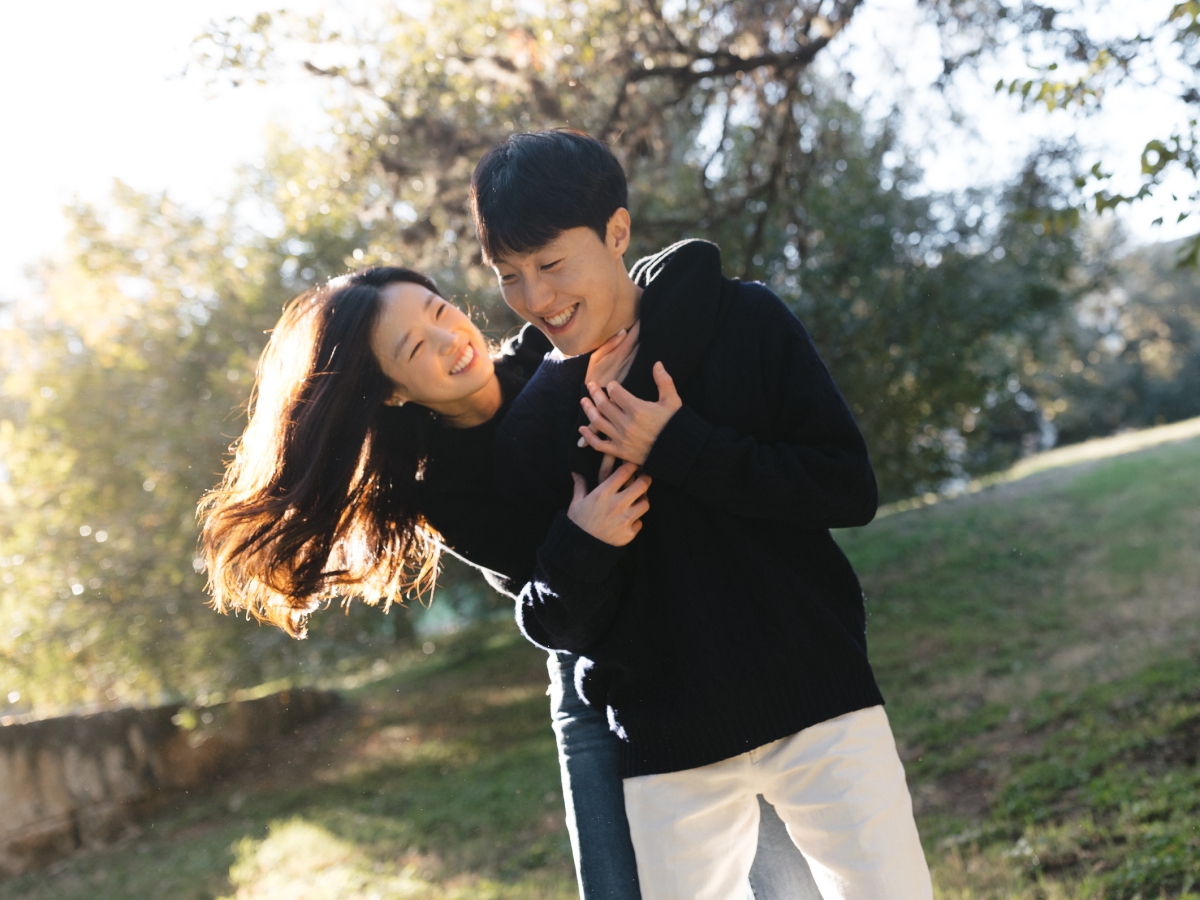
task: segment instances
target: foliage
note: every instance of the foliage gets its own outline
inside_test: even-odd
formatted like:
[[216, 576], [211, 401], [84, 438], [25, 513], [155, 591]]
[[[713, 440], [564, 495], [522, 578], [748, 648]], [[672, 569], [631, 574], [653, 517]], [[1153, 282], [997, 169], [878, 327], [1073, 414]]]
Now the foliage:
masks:
[[[305, 58], [308, 70], [344, 88], [332, 108], [337, 145], [370, 179], [383, 219], [364, 259], [388, 259], [398, 248], [405, 259], [434, 269], [443, 282], [477, 297], [493, 282], [471, 234], [465, 206], [470, 170], [483, 149], [513, 130], [573, 125], [608, 138], [629, 172], [636, 256], [689, 236], [718, 241], [729, 273], [769, 282], [805, 318], [868, 435], [886, 497], [895, 498], [1002, 465], [1036, 445], [1046, 431], [1030, 393], [1006, 389], [1018, 368], [1037, 368], [1050, 343], [1022, 341], [1023, 332], [1047, 328], [1096, 273], [1079, 281], [1083, 237], [1070, 210], [1074, 186], [1069, 154], [1045, 149], [1003, 197], [982, 189], [957, 198], [921, 195], [919, 172], [904, 163], [889, 126], [869, 128], [836, 87], [809, 74], [810, 61], [854, 12], [855, 2], [836, 5], [827, 25], [805, 4], [691, 3], [663, 13], [655, 4], [554, 6], [544, 14], [505, 5], [446, 4], [430, 19], [398, 13], [353, 32], [281, 14], [214, 24], [200, 43], [199, 59], [218, 77], [269, 79], [284, 55]], [[497, 323], [514, 323], [492, 289], [479, 301]], [[1020, 362], [1004, 352], [1014, 342], [1026, 345]]]
[[[1100, 213], [1164, 191], [1163, 182], [1172, 171], [1185, 172], [1194, 181], [1200, 174], [1200, 139], [1195, 111], [1200, 105], [1200, 4], [1194, 0], [1162, 5], [1162, 18], [1147, 31], [1133, 30], [1132, 17], [1120, 17], [1115, 7], [1086, 0], [1054, 5], [1028, 0], [988, 0], [966, 3], [956, 0], [922, 0], [944, 35], [945, 80], [959, 67], [992, 57], [1001, 49], [1018, 44], [1033, 75], [1000, 79], [995, 90], [1019, 97], [1023, 107], [1086, 115], [1102, 107], [1107, 93], [1120, 84], [1132, 84], [1144, 89], [1153, 87], [1182, 99], [1191, 111], [1186, 121], [1162, 125], [1160, 130], [1146, 135], [1140, 163], [1141, 186], [1131, 194], [1114, 193], [1104, 186], [1112, 176], [1097, 162], [1079, 181], [1092, 208]], [[1179, 264], [1195, 267], [1200, 260], [1200, 235], [1180, 246]], [[1199, 187], [1185, 199], [1193, 206], [1200, 197]], [[1189, 208], [1178, 213], [1180, 223], [1192, 214]]]
[[[1046, 151], [1003, 193], [981, 189], [957, 197], [925, 195], [889, 124], [868, 125], [835, 84], [811, 77], [807, 67], [857, 7], [847, 0], [820, 10], [799, 4], [688, 3], [663, 13], [656, 6], [603, 3], [546, 8], [447, 2], [427, 19], [395, 11], [336, 30], [324, 19], [299, 21], [281, 12], [213, 27], [197, 48], [218, 75], [270, 78], [281, 54], [302, 55], [313, 74], [334, 86], [323, 131], [306, 144], [275, 130], [263, 161], [245, 170], [225, 212], [208, 220], [119, 186], [107, 207], [75, 207], [65, 259], [44, 268], [42, 308], [21, 311], [0, 338], [7, 373], [0, 405], [5, 483], [0, 488], [0, 615], [13, 623], [0, 639], [0, 695], [13, 695], [6, 712], [42, 714], [71, 705], [142, 702], [177, 694], [204, 698], [282, 675], [311, 678], [364, 665], [411, 632], [411, 620], [355, 611], [317, 626], [308, 645], [209, 614], [201, 604], [203, 575], [194, 571], [194, 502], [217, 480], [226, 446], [239, 433], [256, 357], [286, 297], [353, 266], [396, 261], [426, 270], [451, 294], [483, 311], [497, 337], [516, 325], [481, 264], [465, 207], [468, 178], [479, 152], [514, 129], [574, 124], [608, 136], [629, 170], [639, 254], [690, 235], [720, 242], [729, 272], [769, 282], [806, 320], [868, 435], [886, 496], [894, 498], [993, 468], [1034, 446], [1044, 428], [1036, 379], [1064, 356], [1061, 310], [1104, 274], [1088, 270], [1078, 220], [1070, 214], [1073, 171], [1069, 155]], [[486, 608], [476, 580], [451, 570], [439, 597], [454, 607]]]
[[[217, 481], [226, 447], [244, 423], [241, 414], [264, 333], [295, 286], [288, 282], [289, 260], [302, 260], [324, 276], [344, 266], [358, 231], [310, 229], [302, 246], [291, 236], [274, 241], [253, 232], [236, 234], [232, 216], [213, 223], [189, 215], [162, 197], [140, 195], [118, 184], [109, 211], [82, 206], [72, 210], [71, 258], [45, 269], [40, 309], [18, 311], [0, 338], [6, 376], [0, 396], [0, 573], [0, 614], [7, 625], [0, 640], [0, 685], [10, 713], [49, 713], [69, 707], [156, 702], [180, 695], [206, 701], [242, 687], [281, 677], [309, 677], [364, 665], [412, 631], [407, 615], [327, 621], [309, 646], [295, 645], [280, 633], [213, 615], [203, 604], [204, 575], [197, 570], [195, 503]], [[288, 155], [283, 151], [272, 172], [287, 181]]]
[[[791, 304], [808, 326], [868, 438], [885, 500], [938, 489], [947, 481], [1001, 468], [1042, 444], [1045, 428], [1034, 382], [1064, 351], [1064, 317], [1074, 299], [1107, 279], [1107, 267], [1086, 258], [1084, 238], [1070, 209], [1072, 154], [1047, 148], [1029, 159], [1015, 182], [999, 191], [973, 190], [959, 196], [918, 193], [921, 173], [907, 163], [886, 164], [901, 154], [888, 127], [872, 134], [855, 111], [822, 91], [804, 126], [814, 147], [800, 159], [789, 189], [768, 206], [749, 207], [762, 225], [762, 240], [747, 249], [741, 220], [719, 219], [699, 232], [726, 247], [734, 265], [762, 265], [763, 279]], [[720, 180], [714, 190], [738, 191], [736, 177]], [[735, 132], [741, 142], [755, 141], [753, 127]]]
[[1076, 338], [1079, 354], [1059, 375], [1055, 398], [1047, 398], [1062, 442], [1073, 442], [1121, 428], [1138, 428], [1200, 416], [1200, 277], [1194, 268], [1179, 268], [1174, 264], [1185, 241], [1137, 250], [1121, 259], [1112, 289], [1086, 296], [1080, 306]]
[[[452, 277], [455, 285], [478, 291], [494, 279], [483, 267], [465, 209], [470, 174], [481, 152], [513, 131], [572, 125], [612, 142], [631, 179], [635, 218], [643, 229], [677, 234], [679, 222], [743, 215], [746, 199], [774, 195], [786, 173], [780, 168], [800, 138], [791, 107], [805, 101], [803, 72], [850, 20], [860, 0], [762, 4], [745, 0], [689, 1], [666, 14], [656, 2], [551, 4], [545, 7], [455, 2], [439, 4], [437, 16], [412, 15], [399, 10], [352, 28], [335, 28], [320, 17], [300, 20], [283, 12], [213, 24], [198, 42], [197, 62], [234, 82], [272, 77], [282, 59], [302, 55], [306, 70], [343, 88], [333, 111], [336, 146], [376, 170], [380, 216], [391, 221], [389, 247], [370, 248], [368, 259], [398, 246], [412, 265]], [[671, 203], [668, 172], [692, 151], [703, 124], [751, 117], [763, 121], [765, 132], [782, 134], [784, 142], [758, 141], [744, 167], [741, 194], [720, 200], [702, 190], [687, 197], [688, 204]], [[719, 140], [707, 153], [703, 171], [719, 169], [726, 153]], [[667, 218], [650, 213], [665, 200]]]

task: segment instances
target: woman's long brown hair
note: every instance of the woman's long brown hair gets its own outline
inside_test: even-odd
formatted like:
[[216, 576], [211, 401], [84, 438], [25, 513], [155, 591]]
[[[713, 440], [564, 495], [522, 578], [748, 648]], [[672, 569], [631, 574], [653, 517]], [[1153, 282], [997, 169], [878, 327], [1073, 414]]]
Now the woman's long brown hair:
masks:
[[214, 608], [223, 612], [245, 612], [303, 638], [307, 616], [332, 598], [354, 596], [388, 606], [409, 590], [430, 587], [437, 570], [439, 543], [414, 506], [431, 416], [423, 407], [385, 405], [395, 386], [382, 372], [370, 347], [371, 330], [379, 314], [381, 288], [396, 282], [415, 282], [437, 293], [437, 287], [423, 275], [400, 267], [375, 267], [346, 275], [298, 296], [288, 304], [260, 360], [248, 423], [220, 485], [200, 501], [201, 540]]

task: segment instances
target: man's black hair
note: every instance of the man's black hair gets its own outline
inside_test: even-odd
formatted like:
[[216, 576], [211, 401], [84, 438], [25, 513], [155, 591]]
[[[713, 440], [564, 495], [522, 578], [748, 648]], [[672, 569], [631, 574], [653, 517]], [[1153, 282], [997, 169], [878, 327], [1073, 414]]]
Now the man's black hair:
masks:
[[565, 230], [587, 226], [605, 241], [608, 221], [616, 210], [627, 206], [628, 193], [625, 174], [618, 160], [604, 143], [582, 132], [565, 129], [514, 134], [485, 153], [473, 173], [471, 187], [471, 208], [485, 261], [528, 253], [549, 243]]

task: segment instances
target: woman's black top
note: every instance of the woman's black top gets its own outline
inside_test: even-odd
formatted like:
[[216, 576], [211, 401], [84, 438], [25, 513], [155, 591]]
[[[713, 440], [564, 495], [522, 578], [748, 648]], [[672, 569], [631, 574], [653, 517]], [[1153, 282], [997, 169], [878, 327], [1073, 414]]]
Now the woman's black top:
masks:
[[[522, 582], [535, 570], [537, 549], [549, 528], [553, 514], [538, 514], [503, 502], [495, 480], [493, 460], [493, 442], [496, 430], [511, 404], [552, 347], [541, 331], [527, 324], [517, 336], [506, 342], [495, 366], [503, 397], [501, 408], [490, 421], [470, 428], [451, 428], [434, 421], [425, 431], [427, 457], [419, 483], [418, 506], [427, 521], [441, 534], [448, 550], [476, 567]], [[503, 581], [489, 578], [493, 585], [503, 587]]]

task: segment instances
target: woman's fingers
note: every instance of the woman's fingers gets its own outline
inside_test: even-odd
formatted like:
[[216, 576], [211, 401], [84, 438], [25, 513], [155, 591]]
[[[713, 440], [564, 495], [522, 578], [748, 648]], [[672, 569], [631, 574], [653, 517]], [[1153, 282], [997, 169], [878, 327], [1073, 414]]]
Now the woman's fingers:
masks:
[[[607, 434], [615, 434], [620, 432], [616, 422], [605, 415], [604, 411], [597, 407], [593, 402], [586, 398], [581, 398], [581, 405], [587, 417], [597, 431], [601, 431]], [[609, 425], [608, 430], [600, 426], [604, 425]]]
[[601, 359], [619, 348], [628, 334], [627, 329], [621, 329], [593, 352], [592, 360], [597, 360]]
[[[627, 403], [615, 402], [611, 394], [604, 391], [598, 383], [593, 381], [587, 384], [587, 389], [592, 401], [599, 410], [604, 414], [611, 417], [621, 416], [628, 407]], [[631, 398], [634, 396], [630, 394], [615, 381], [609, 381], [609, 391], [615, 386], [624, 397]]]
[[573, 494], [572, 503], [580, 502], [585, 498], [588, 492], [587, 489], [586, 480], [578, 473], [572, 472], [571, 475], [574, 483], [573, 488]]
[[653, 375], [659, 394], [659, 403], [667, 403], [672, 404], [681, 403], [673, 380], [660, 360], [653, 365]]
[[602, 486], [606, 487], [614, 492], [620, 490], [637, 474], [638, 466], [632, 463], [626, 462], [620, 466], [606, 479], [602, 482]]
[[641, 474], [636, 478], [622, 488], [622, 492], [632, 499], [644, 495], [653, 481], [650, 475]]
[[581, 436], [578, 446], [590, 446], [603, 454], [607, 454], [618, 455], [619, 449], [613, 442], [601, 437], [594, 431], [590, 428], [582, 425], [579, 429]]
[[628, 410], [641, 401], [623, 387], [620, 383], [614, 381], [607, 384], [607, 394], [601, 392], [605, 399], [605, 401], [623, 411]]
[[603, 454], [599, 470], [598, 478], [600, 482], [605, 481], [615, 468], [616, 458], [613, 454], [609, 453]]
[[590, 422], [594, 423], [604, 421], [605, 418], [595, 404], [587, 398], [581, 398], [581, 406]]

